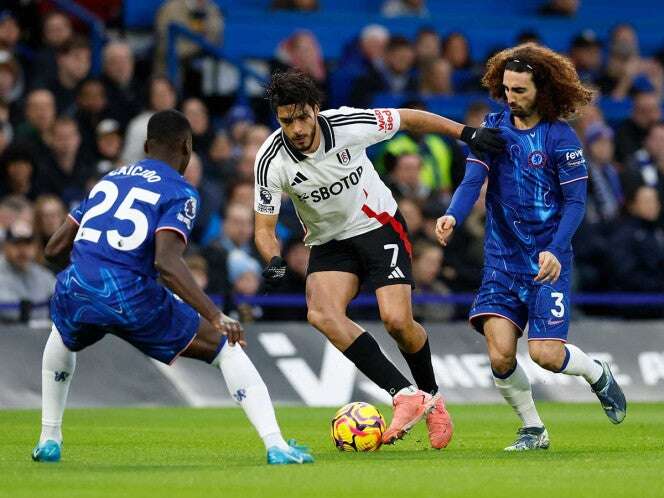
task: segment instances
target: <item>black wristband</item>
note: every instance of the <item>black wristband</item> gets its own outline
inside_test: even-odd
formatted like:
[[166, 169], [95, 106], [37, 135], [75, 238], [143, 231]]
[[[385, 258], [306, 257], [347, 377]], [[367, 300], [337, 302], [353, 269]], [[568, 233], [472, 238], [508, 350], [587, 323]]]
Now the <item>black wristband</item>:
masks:
[[468, 126], [464, 126], [462, 130], [460, 138], [463, 141], [469, 144], [473, 137], [473, 136], [477, 129], [473, 127]]

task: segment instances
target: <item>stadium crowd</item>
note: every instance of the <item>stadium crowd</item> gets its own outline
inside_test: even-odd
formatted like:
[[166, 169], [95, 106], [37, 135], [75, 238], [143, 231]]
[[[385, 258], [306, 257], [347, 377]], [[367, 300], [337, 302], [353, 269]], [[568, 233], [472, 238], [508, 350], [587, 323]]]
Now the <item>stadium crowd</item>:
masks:
[[[167, 0], [155, 18], [156, 40], [148, 56], [121, 36], [115, 19], [109, 19], [108, 40], [102, 50], [101, 73], [94, 75], [90, 36], [65, 12], [33, 5], [33, 16], [13, 9], [0, 11], [0, 271], [0, 303], [22, 303], [19, 307], [0, 308], [2, 320], [24, 320], [48, 309], [31, 310], [32, 305], [45, 302], [53, 288], [55, 270], [44, 261], [41, 250], [72, 207], [76, 206], [100, 177], [117, 166], [142, 159], [147, 121], [155, 111], [176, 107], [188, 117], [194, 133], [194, 152], [185, 176], [200, 192], [202, 204], [187, 260], [202, 288], [229, 301], [230, 294], [254, 295], [262, 293], [261, 262], [253, 245], [253, 167], [257, 150], [276, 125], [258, 87], [244, 103], [237, 99], [238, 84], [232, 81], [233, 67], [201, 54], [196, 45], [182, 41], [178, 46], [182, 85], [177, 89], [165, 75], [165, 25], [179, 21], [216, 44], [223, 40], [224, 17], [212, 0]], [[574, 240], [577, 291], [664, 292], [664, 122], [661, 111], [664, 88], [664, 44], [658, 57], [641, 55], [637, 33], [629, 24], [616, 25], [606, 41], [585, 30], [571, 40], [568, 53], [583, 80], [601, 95], [633, 101], [633, 112], [614, 128], [607, 124], [597, 104], [581, 110], [573, 124], [584, 145], [590, 177], [585, 221]], [[424, 97], [480, 92], [484, 60], [473, 60], [463, 32], [442, 35], [435, 27], [423, 26], [413, 40], [373, 23], [347, 42], [340, 60], [327, 60], [312, 32], [299, 30], [276, 46], [274, 59], [256, 62], [265, 73], [293, 66], [313, 76], [329, 97], [328, 106], [371, 107], [375, 94], [386, 92], [408, 95], [401, 106], [425, 109]], [[435, 241], [435, 221], [444, 211], [464, 173], [466, 146], [441, 136], [402, 133], [372, 149], [372, 160], [397, 199], [414, 244], [413, 267], [418, 293], [439, 294], [473, 292], [479, 285], [483, 260], [484, 206], [481, 199], [445, 251]], [[308, 253], [301, 241], [302, 229], [290, 200], [284, 203], [278, 229], [289, 270], [288, 281], [279, 291], [303, 295]], [[236, 311], [243, 319], [303, 319], [302, 306], [274, 309], [239, 305]], [[387, 16], [410, 14], [426, 16], [426, 3], [414, 0], [388, 0], [382, 13]], [[415, 312], [418, 319], [444, 320], [462, 316], [459, 307], [417, 304]], [[469, 104], [464, 122], [477, 127], [490, 109], [483, 100]], [[316, 1], [274, 1], [272, 8], [317, 10]], [[515, 35], [515, 42], [539, 41], [536, 31]], [[553, 1], [541, 15], [574, 15], [558, 11]], [[210, 83], [210, 67], [222, 75]]]

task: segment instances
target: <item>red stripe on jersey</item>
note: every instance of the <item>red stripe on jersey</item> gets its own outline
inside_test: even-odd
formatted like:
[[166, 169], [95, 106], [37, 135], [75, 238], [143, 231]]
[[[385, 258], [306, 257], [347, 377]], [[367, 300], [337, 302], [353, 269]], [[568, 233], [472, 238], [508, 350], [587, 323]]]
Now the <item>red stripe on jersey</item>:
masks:
[[412, 260], [412, 246], [407, 233], [402, 224], [395, 218], [387, 212], [377, 213], [371, 209], [368, 205], [364, 204], [361, 209], [369, 218], [373, 218], [380, 222], [383, 225], [390, 225], [400, 237], [409, 256]]

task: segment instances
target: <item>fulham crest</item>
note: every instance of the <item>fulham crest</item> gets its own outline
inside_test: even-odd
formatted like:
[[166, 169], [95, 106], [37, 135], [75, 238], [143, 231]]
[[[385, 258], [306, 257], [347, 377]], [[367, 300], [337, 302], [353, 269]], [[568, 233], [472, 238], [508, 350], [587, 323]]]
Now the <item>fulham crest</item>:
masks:
[[350, 162], [351, 158], [350, 154], [348, 149], [347, 148], [342, 151], [336, 154], [339, 161], [342, 165], [346, 165]]

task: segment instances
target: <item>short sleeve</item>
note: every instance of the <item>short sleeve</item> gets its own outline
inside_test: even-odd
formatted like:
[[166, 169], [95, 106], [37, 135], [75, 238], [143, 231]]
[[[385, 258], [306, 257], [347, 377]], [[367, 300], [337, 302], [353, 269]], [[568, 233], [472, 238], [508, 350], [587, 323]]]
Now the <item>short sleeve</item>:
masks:
[[560, 185], [564, 185], [569, 183], [588, 178], [588, 173], [582, 147], [576, 134], [567, 124], [561, 132], [554, 149], [554, 158]]
[[400, 125], [400, 115], [397, 109], [391, 108], [361, 109], [346, 107], [341, 107], [336, 114], [327, 115], [326, 117], [335, 132], [340, 129], [349, 130], [354, 142], [367, 146], [392, 138], [399, 131]]
[[270, 149], [269, 147], [265, 150], [260, 150], [256, 157], [254, 168], [255, 185], [254, 186], [254, 208], [255, 212], [268, 215], [277, 215], [280, 210], [281, 199], [283, 191], [280, 183], [278, 179], [273, 154], [269, 153]]
[[200, 204], [199, 196], [194, 189], [184, 189], [179, 194], [168, 201], [157, 223], [156, 232], [163, 230], [170, 230], [179, 233], [187, 243], [195, 222]]
[[69, 212], [68, 217], [78, 225], [80, 225], [85, 211], [85, 205], [86, 201], [84, 200]]

